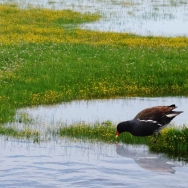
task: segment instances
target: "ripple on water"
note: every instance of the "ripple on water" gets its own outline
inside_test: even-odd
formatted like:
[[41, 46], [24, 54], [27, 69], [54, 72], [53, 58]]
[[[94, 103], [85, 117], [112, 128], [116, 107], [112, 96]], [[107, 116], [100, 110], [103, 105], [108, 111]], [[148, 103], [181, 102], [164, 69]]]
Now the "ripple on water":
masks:
[[1, 149], [1, 174], [0, 178], [2, 187], [52, 187], [58, 187], [66, 186], [75, 187], [144, 187], [152, 185], [154, 187], [178, 187], [184, 187], [188, 182], [187, 176], [188, 170], [187, 165], [180, 162], [174, 161], [164, 157], [163, 155], [150, 153], [146, 146], [134, 147], [133, 146], [98, 143], [93, 143], [77, 141], [77, 142], [65, 139], [60, 140], [57, 142], [52, 142], [37, 144], [32, 143], [20, 142], [17, 140], [10, 140], [8, 141], [2, 136], [0, 145]]

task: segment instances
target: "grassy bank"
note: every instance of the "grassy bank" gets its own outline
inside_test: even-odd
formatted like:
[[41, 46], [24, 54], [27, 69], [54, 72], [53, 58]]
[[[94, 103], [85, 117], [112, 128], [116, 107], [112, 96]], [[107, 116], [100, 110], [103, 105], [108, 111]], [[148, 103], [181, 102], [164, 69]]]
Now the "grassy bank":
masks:
[[176, 157], [187, 162], [188, 162], [188, 144], [187, 146], [188, 140], [188, 128], [186, 127], [184, 127], [180, 129], [176, 128], [167, 128], [163, 130], [161, 136], [159, 136], [156, 143], [149, 146], [152, 151], [159, 152], [167, 153], [169, 156]]

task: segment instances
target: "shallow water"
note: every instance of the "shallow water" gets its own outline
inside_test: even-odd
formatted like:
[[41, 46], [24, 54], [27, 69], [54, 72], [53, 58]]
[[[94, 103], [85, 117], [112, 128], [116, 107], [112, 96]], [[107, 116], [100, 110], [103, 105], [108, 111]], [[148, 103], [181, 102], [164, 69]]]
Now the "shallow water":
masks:
[[188, 165], [180, 162], [174, 161], [164, 157], [165, 156], [150, 153], [146, 147], [133, 147], [120, 144], [118, 145], [113, 144], [93, 143], [77, 141], [72, 141], [68, 139], [62, 139], [58, 141], [38, 144], [34, 144], [31, 142], [14, 140], [14, 139], [7, 141], [5, 137], [1, 137], [0, 142], [0, 146], [1, 152], [0, 156], [1, 166], [0, 175], [1, 187], [82, 187], [151, 187], [149, 186], [156, 187], [186, 187], [188, 183], [187, 175], [188, 171]]
[[188, 104], [188, 98], [184, 97], [167, 97], [145, 98], [136, 97], [134, 98], [129, 98], [109, 99], [103, 100], [75, 101], [63, 103], [55, 105], [44, 106], [40, 106], [32, 108], [27, 108], [18, 110], [16, 116], [17, 119], [16, 122], [20, 119], [20, 115], [26, 113], [29, 117], [35, 121], [35, 124], [43, 125], [56, 126], [62, 123], [67, 124], [71, 124], [79, 122], [94, 123], [96, 122], [111, 121], [115, 123], [122, 121], [133, 119], [139, 111], [149, 107], [161, 105], [168, 105], [175, 104], [178, 106], [177, 111], [185, 111], [175, 118], [171, 123], [179, 126], [183, 126], [183, 124], [188, 125], [188, 117], [186, 112]]
[[[85, 142], [75, 139], [53, 137], [53, 134], [43, 138], [52, 141], [35, 144], [32, 142], [19, 140], [3, 137], [0, 140], [0, 148], [1, 152], [0, 157], [1, 164], [0, 179], [2, 187], [79, 187], [93, 187], [97, 188], [108, 187], [133, 187], [149, 187], [152, 185], [153, 188], [174, 187], [182, 188], [187, 186], [188, 182], [187, 176], [188, 170], [188, 165], [183, 162], [175, 161], [166, 157], [162, 154], [151, 153], [146, 146], [133, 146], [122, 144], [108, 144], [97, 142]], [[80, 101], [74, 101], [51, 106], [43, 106], [25, 109], [21, 109], [17, 111], [17, 119], [24, 112], [34, 119], [33, 127], [39, 129], [44, 132], [47, 127], [55, 127], [63, 122], [70, 123], [78, 121], [99, 121], [106, 120], [119, 121], [131, 117], [143, 108], [158, 105], [170, 105], [174, 103], [178, 106], [178, 110], [186, 111], [174, 119], [177, 119], [177, 124], [181, 122], [187, 122], [186, 109], [188, 102], [188, 98], [182, 97], [166, 97], [162, 98], [134, 98], [116, 99], [102, 100]], [[13, 123], [16, 127], [23, 123], [18, 121]], [[29, 122], [26, 127], [31, 125]]]
[[29, 5], [40, 7], [55, 9], [71, 9], [76, 11], [87, 12], [96, 12], [102, 15], [102, 17], [99, 21], [82, 25], [81, 27], [88, 29], [104, 31], [121, 32], [127, 32], [141, 35], [168, 36], [188, 36], [188, 2], [185, 0], [158, 0], [154, 1], [142, 0], [102, 0], [57, 0], [56, 1], [50, 0], [11, 0], [0, 0], [0, 3], [11, 2], [11, 3], [16, 2], [22, 7], [26, 7]]

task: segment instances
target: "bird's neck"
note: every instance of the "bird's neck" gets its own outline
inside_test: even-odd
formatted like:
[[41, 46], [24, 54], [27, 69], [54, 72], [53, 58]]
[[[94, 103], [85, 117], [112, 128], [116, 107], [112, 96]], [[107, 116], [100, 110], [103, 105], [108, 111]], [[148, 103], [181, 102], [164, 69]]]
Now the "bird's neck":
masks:
[[122, 132], [131, 132], [132, 128], [132, 126], [131, 121], [125, 121], [122, 126]]
[[129, 121], [128, 120], [126, 124], [127, 132], [131, 132], [131, 131], [133, 127], [132, 120]]

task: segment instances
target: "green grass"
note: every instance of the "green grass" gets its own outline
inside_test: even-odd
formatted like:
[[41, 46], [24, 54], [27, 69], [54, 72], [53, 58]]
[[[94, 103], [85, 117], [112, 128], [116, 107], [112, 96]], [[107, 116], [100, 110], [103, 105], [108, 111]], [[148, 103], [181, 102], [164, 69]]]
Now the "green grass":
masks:
[[85, 44], [65, 44], [46, 43], [44, 44], [28, 44], [5, 46], [0, 46], [0, 70], [2, 70], [2, 74], [0, 78], [0, 122], [5, 122], [12, 119], [16, 109], [28, 106], [44, 104], [51, 104], [66, 101], [83, 99], [104, 98], [110, 98], [124, 96], [166, 96], [170, 95], [177, 96], [187, 96], [188, 86], [188, 55], [186, 47], [182, 49], [170, 48], [150, 48], [146, 47], [140, 48], [132, 48], [125, 46], [97, 46]]
[[81, 139], [93, 140], [97, 141], [101, 141], [109, 143], [115, 143], [119, 141], [129, 144], [148, 144], [148, 143], [151, 138], [152, 137], [137, 137], [133, 136], [129, 133], [124, 133], [120, 134], [118, 138], [115, 137], [116, 129], [115, 125], [114, 125], [109, 121], [107, 121], [102, 123], [88, 124], [74, 124], [70, 126], [62, 126], [60, 129], [60, 135], [64, 137], [65, 136]]
[[168, 155], [172, 157], [176, 157], [187, 162], [188, 162], [188, 144], [187, 146], [188, 140], [188, 128], [184, 126], [184, 127], [180, 129], [176, 128], [166, 128], [162, 133], [157, 139], [157, 142], [154, 144], [149, 146], [151, 151], [167, 153]]
[[37, 131], [33, 131], [28, 128], [29, 129], [21, 130], [16, 130], [16, 129], [12, 127], [8, 127], [0, 126], [0, 135], [4, 135], [9, 136], [6, 138], [11, 137], [13, 137], [19, 139], [27, 139], [27, 140], [29, 139], [34, 142], [40, 142], [40, 133]]
[[16, 131], [16, 130], [12, 128], [8, 128], [3, 126], [0, 126], [0, 135], [4, 135], [13, 136], [13, 137], [17, 135], [18, 135], [18, 131]]

